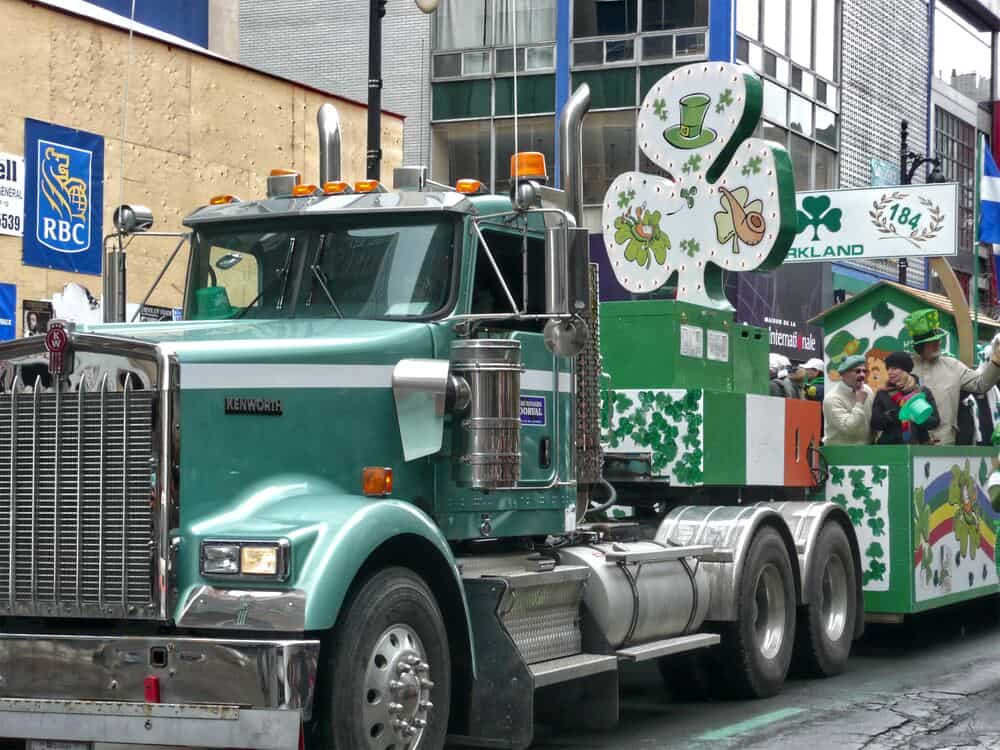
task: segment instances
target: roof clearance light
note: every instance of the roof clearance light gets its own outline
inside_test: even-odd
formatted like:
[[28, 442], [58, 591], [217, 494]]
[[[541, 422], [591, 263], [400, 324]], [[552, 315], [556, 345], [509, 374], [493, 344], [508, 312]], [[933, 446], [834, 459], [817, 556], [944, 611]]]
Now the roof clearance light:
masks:
[[324, 194], [331, 195], [349, 193], [353, 192], [353, 191], [348, 183], [343, 181], [328, 181], [323, 184], [322, 189]]
[[313, 184], [297, 184], [292, 191], [292, 196], [297, 197], [310, 196], [315, 194], [318, 190], [317, 186]]
[[226, 194], [224, 195], [213, 196], [208, 203], [213, 206], [223, 205], [237, 202], [241, 202], [239, 198], [233, 195]]
[[378, 180], [365, 180], [355, 182], [354, 187], [355, 192], [362, 193], [369, 193], [378, 191], [380, 187], [380, 184]]
[[467, 194], [479, 194], [485, 192], [485, 187], [481, 181], [473, 179], [461, 179], [457, 181], [455, 188], [458, 193]]
[[388, 467], [364, 467], [362, 476], [363, 494], [367, 496], [387, 496], [392, 494], [393, 486], [393, 470]]
[[296, 170], [283, 168], [275, 168], [270, 171], [270, 177], [290, 176], [294, 176], [296, 184], [301, 183], [301, 175]]
[[544, 153], [538, 152], [522, 152], [512, 155], [510, 163], [510, 170], [512, 179], [528, 179], [540, 181], [547, 181], [547, 173]]

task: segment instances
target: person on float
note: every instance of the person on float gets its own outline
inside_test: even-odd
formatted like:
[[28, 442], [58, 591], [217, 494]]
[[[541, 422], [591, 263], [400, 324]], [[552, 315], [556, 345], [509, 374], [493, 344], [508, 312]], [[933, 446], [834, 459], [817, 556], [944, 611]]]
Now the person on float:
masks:
[[823, 360], [818, 358], [811, 358], [804, 364], [803, 368], [805, 375], [804, 397], [808, 400], [823, 402], [825, 390], [825, 382], [824, 378], [825, 364]]
[[872, 440], [871, 424], [872, 408], [874, 398], [872, 390], [865, 382], [866, 370], [864, 357], [860, 355], [849, 355], [838, 364], [837, 370], [841, 379], [826, 392], [823, 402], [823, 412], [825, 429], [824, 444], [829, 445], [853, 445], [870, 444]]
[[875, 444], [884, 445], [911, 444], [930, 444], [930, 431], [938, 427], [940, 421], [933, 395], [912, 373], [914, 365], [911, 355], [901, 350], [889, 354], [885, 359], [887, 370], [887, 388], [877, 392], [872, 406], [871, 427], [874, 432], [880, 433]]
[[795, 399], [805, 399], [806, 376], [805, 371], [801, 365], [792, 362], [789, 368], [787, 378], [792, 387]]
[[770, 396], [786, 398], [795, 398], [794, 386], [788, 378], [788, 370], [790, 366], [790, 360], [782, 354], [772, 353], [769, 356]]
[[952, 445], [956, 442], [958, 412], [960, 396], [963, 391], [971, 393], [985, 393], [1000, 381], [1000, 334], [994, 337], [990, 350], [990, 358], [978, 370], [969, 367], [957, 359], [942, 353], [942, 340], [948, 334], [940, 328], [938, 311], [933, 309], [924, 309], [913, 312], [903, 321], [913, 341], [913, 348], [916, 354], [912, 373], [933, 393], [940, 424], [929, 433], [933, 444]]

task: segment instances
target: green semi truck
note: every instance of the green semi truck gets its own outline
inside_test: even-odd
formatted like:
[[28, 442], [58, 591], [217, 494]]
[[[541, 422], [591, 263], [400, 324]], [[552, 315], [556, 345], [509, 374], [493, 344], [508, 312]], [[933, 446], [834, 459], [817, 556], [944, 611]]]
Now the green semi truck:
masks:
[[516, 156], [510, 196], [490, 195], [473, 179], [451, 188], [429, 184], [421, 170], [397, 170], [394, 189], [339, 181], [335, 132], [324, 132], [323, 175], [315, 186], [288, 172], [271, 175], [266, 199], [243, 201], [224, 195], [185, 219], [191, 233], [183, 322], [81, 327], [56, 322], [46, 335], [0, 345], [0, 735], [88, 748], [95, 742], [208, 747], [434, 750], [446, 744], [525, 749], [537, 720], [582, 729], [612, 727], [617, 720], [619, 667], [655, 659], [674, 686], [698, 678], [695, 667], [736, 695], [765, 697], [779, 692], [793, 659], [816, 676], [842, 671], [863, 622], [861, 554], [852, 518], [840, 504], [812, 498], [821, 473], [818, 404], [787, 402], [767, 395], [767, 332], [737, 323], [718, 298], [714, 267], [748, 270], [781, 261], [794, 217], [788, 156], [778, 146], [748, 138], [760, 115], [760, 81], [743, 67], [707, 63], [675, 71], [654, 88], [639, 117], [655, 117], [666, 144], [705, 161], [662, 162], [700, 188], [633, 173], [609, 193], [606, 224], [615, 271], [652, 291], [642, 274], [679, 275], [676, 297], [599, 305], [581, 214], [581, 127], [590, 97], [583, 87], [571, 97], [560, 122], [560, 190], [548, 187], [539, 155]]

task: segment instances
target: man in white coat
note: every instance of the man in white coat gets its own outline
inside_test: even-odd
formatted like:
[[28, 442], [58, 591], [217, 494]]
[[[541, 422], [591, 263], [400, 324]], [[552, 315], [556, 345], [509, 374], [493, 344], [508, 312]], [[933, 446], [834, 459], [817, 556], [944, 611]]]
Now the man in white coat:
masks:
[[847, 445], [870, 444], [872, 440], [871, 417], [873, 398], [873, 392], [865, 382], [865, 358], [860, 355], [850, 355], [840, 362], [837, 369], [841, 377], [837, 383], [826, 389], [823, 404], [823, 410], [825, 431], [824, 445]]
[[956, 438], [960, 392], [985, 393], [1000, 381], [1000, 335], [994, 338], [991, 346], [990, 357], [978, 370], [970, 368], [959, 360], [942, 353], [941, 340], [947, 335], [939, 326], [938, 310], [922, 309], [911, 313], [904, 322], [913, 340], [913, 347], [916, 354], [913, 373], [935, 396], [941, 423], [930, 435], [933, 443], [943, 445], [953, 445]]

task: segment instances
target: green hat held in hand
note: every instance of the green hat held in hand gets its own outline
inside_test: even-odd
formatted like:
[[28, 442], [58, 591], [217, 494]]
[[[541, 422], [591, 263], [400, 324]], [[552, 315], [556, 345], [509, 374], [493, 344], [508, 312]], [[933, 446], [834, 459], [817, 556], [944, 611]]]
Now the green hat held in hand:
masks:
[[921, 309], [913, 312], [904, 319], [904, 325], [912, 338], [914, 347], [921, 344], [931, 342], [945, 338], [947, 334], [940, 326], [939, 312], [934, 309]]

